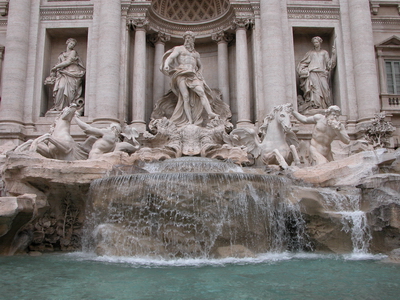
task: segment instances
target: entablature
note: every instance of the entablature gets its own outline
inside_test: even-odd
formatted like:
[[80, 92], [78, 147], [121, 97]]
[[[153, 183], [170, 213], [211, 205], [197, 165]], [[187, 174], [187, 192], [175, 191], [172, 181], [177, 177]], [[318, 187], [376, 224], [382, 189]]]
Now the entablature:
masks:
[[78, 20], [93, 19], [93, 4], [80, 5], [78, 6], [76, 5], [72, 6], [62, 5], [44, 5], [40, 7], [40, 18], [42, 21], [63, 20]]
[[288, 19], [315, 19], [319, 20], [321, 19], [336, 20], [340, 20], [340, 5], [331, 3], [328, 5], [321, 5], [299, 4], [288, 4], [287, 7]]

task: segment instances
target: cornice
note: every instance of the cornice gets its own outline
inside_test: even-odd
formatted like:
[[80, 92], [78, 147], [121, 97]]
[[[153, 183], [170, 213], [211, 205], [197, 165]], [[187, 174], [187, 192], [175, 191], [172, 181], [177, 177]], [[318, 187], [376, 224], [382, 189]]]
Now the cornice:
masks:
[[42, 6], [40, 9], [40, 18], [42, 21], [63, 20], [80, 20], [93, 19], [93, 5], [80, 5], [78, 6]]
[[340, 10], [339, 6], [323, 6], [317, 7], [313, 6], [309, 6], [303, 5], [305, 6], [295, 5], [287, 5], [288, 19], [317, 19], [340, 20]]
[[372, 17], [371, 20], [373, 25], [394, 25], [399, 26], [400, 24], [400, 17]]

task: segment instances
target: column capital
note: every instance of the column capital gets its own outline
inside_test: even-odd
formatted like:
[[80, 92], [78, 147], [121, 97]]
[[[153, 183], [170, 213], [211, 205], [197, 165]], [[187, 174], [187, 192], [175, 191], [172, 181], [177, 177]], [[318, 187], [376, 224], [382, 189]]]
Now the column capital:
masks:
[[220, 32], [213, 33], [211, 37], [213, 41], [215, 41], [217, 44], [222, 43], [228, 43], [232, 41], [233, 39], [233, 35], [224, 31], [218, 31]]
[[244, 17], [236, 17], [232, 22], [232, 29], [237, 30], [235, 31], [242, 29], [246, 30], [253, 26], [254, 24], [254, 23], [253, 19]]
[[170, 40], [171, 36], [171, 35], [165, 33], [160, 31], [161, 32], [159, 32], [149, 35], [149, 42], [150, 42], [155, 45], [155, 44], [160, 43], [164, 44]]
[[139, 30], [143, 31], [147, 31], [149, 27], [149, 20], [146, 18], [133, 18], [135, 19], [131, 19], [127, 20], [127, 25], [129, 29], [139, 31]]

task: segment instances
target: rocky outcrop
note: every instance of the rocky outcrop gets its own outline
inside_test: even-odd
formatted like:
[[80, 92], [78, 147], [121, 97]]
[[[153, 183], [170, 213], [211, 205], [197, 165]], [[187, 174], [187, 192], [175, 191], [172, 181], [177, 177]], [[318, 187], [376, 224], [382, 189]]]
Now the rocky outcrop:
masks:
[[[256, 190], [239, 177], [248, 178], [266, 175], [266, 170], [245, 168], [243, 173], [239, 176], [236, 169], [219, 170], [211, 176], [201, 175], [186, 175], [161, 183], [162, 173], [152, 178], [141, 166], [137, 154], [109, 153], [101, 159], [69, 162], [44, 158], [37, 154], [17, 154], [10, 151], [3, 159], [3, 195], [0, 199], [0, 254], [11, 254], [17, 251], [27, 251], [38, 252], [59, 250], [68, 251], [81, 248], [82, 225], [86, 215], [89, 187], [93, 181], [98, 182], [107, 175], [132, 180], [125, 185], [147, 186], [147, 191], [140, 190], [112, 201], [101, 199], [111, 190], [107, 187], [97, 190], [101, 197], [93, 202], [100, 212], [111, 209], [122, 214], [134, 216], [130, 224], [147, 224], [146, 232], [127, 232], [124, 226], [105, 222], [97, 226], [95, 238], [99, 241], [95, 249], [98, 254], [127, 254], [118, 247], [127, 242], [127, 238], [138, 249], [135, 254], [157, 253], [166, 257], [172, 252], [182, 256], [182, 246], [190, 253], [202, 253], [207, 240], [210, 253], [215, 257], [238, 256], [251, 256], [255, 253], [272, 249], [265, 238], [267, 233], [259, 225], [268, 218], [281, 217], [269, 230], [278, 236], [278, 222], [285, 225], [286, 235], [279, 243], [285, 247], [291, 248], [289, 239], [301, 239], [293, 229], [305, 224], [304, 230], [308, 244], [313, 250], [340, 253], [348, 253], [354, 250], [355, 245], [348, 217], [353, 212], [362, 214], [366, 221], [364, 234], [371, 252], [387, 254], [400, 247], [400, 196], [399, 153], [388, 154], [383, 151], [367, 151], [342, 160], [303, 169], [294, 168], [271, 178], [268, 189], [280, 182], [271, 194], [284, 201], [288, 198], [301, 214], [291, 212], [288, 205], [283, 211], [276, 200], [273, 206], [248, 202], [247, 197], [237, 198], [244, 191], [256, 199], [264, 194], [267, 189], [258, 182]], [[134, 182], [130, 174], [143, 174], [147, 179], [142, 182]], [[166, 232], [154, 237], [155, 228], [164, 228]], [[259, 245], [251, 244], [250, 237], [263, 242]], [[216, 238], [211, 236], [213, 229], [220, 233]], [[166, 188], [176, 184], [168, 194]], [[204, 200], [203, 192], [208, 194], [208, 200]], [[217, 185], [229, 178], [222, 187]], [[168, 241], [170, 246], [166, 248], [163, 241]], [[295, 178], [292, 182], [283, 175]], [[178, 166], [177, 170], [190, 173]], [[198, 188], [201, 184], [205, 185], [203, 191]], [[216, 173], [230, 174], [223, 177]], [[259, 216], [251, 215], [258, 210]], [[244, 209], [251, 210], [247, 216]], [[239, 217], [236, 222], [231, 216]], [[233, 233], [234, 242], [230, 241]], [[111, 191], [112, 197], [117, 193]]]
[[379, 173], [379, 165], [388, 165], [394, 162], [396, 159], [395, 155], [387, 153], [385, 149], [380, 149], [375, 151], [367, 151], [359, 153], [343, 159], [315, 166], [298, 169], [293, 172], [294, 177], [317, 186], [325, 187], [338, 186], [357, 186], [366, 178]]
[[83, 222], [87, 196], [90, 184], [95, 179], [100, 178], [112, 171], [115, 165], [130, 164], [137, 158], [122, 152], [116, 152], [104, 155], [104, 159], [77, 161], [66, 161], [47, 159], [36, 153], [20, 153], [8, 152], [7, 157], [3, 156], [3, 170], [2, 174], [3, 186], [3, 193], [11, 197], [0, 197], [0, 254], [12, 254], [17, 251], [29, 249], [33, 251], [74, 250], [81, 248], [81, 229]]
[[12, 255], [18, 250], [20, 241], [15, 238], [20, 230], [24, 226], [34, 219], [37, 215], [36, 200], [36, 195], [32, 194], [26, 194], [16, 197], [0, 197], [0, 254], [8, 255]]
[[400, 174], [387, 173], [385, 174], [378, 174], [365, 179], [359, 186], [363, 191], [363, 209], [367, 214], [369, 224], [371, 228], [372, 234], [371, 250], [374, 252], [387, 253], [397, 248], [400, 248]]

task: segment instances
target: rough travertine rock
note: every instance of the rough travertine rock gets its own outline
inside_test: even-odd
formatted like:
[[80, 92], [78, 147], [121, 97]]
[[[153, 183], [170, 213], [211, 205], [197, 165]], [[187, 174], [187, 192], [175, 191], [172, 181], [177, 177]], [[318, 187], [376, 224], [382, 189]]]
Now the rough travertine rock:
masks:
[[37, 214], [35, 199], [36, 201], [36, 195], [32, 194], [25, 194], [18, 197], [0, 197], [0, 254], [11, 255], [16, 251], [15, 247], [16, 243], [14, 238], [21, 228], [33, 219]]
[[[4, 183], [4, 189], [10, 197], [0, 197], [0, 215], [0, 254], [11, 254], [20, 249], [24, 250], [29, 245], [29, 250], [46, 251], [51, 251], [55, 249], [66, 250], [75, 250], [80, 248], [81, 230], [84, 218], [85, 204], [90, 183], [95, 179], [100, 178], [112, 170], [114, 165], [131, 165], [137, 158], [122, 152], [116, 152], [105, 154], [103, 159], [75, 161], [65, 161], [45, 158], [37, 153], [17, 153], [9, 152], [4, 160], [2, 176]], [[29, 198], [24, 194], [30, 194]]]
[[220, 247], [217, 250], [217, 254], [219, 258], [234, 257], [238, 258], [251, 257], [255, 257], [255, 254], [247, 248], [242, 245], [230, 245], [232, 246]]
[[299, 169], [293, 172], [294, 177], [308, 183], [323, 187], [334, 186], [356, 186], [362, 183], [362, 180], [373, 175], [377, 174], [379, 170], [378, 165], [386, 162], [389, 164], [395, 161], [395, 156], [392, 154], [387, 154], [383, 148], [376, 151], [367, 151], [356, 154], [344, 159], [327, 163], [320, 165]]

